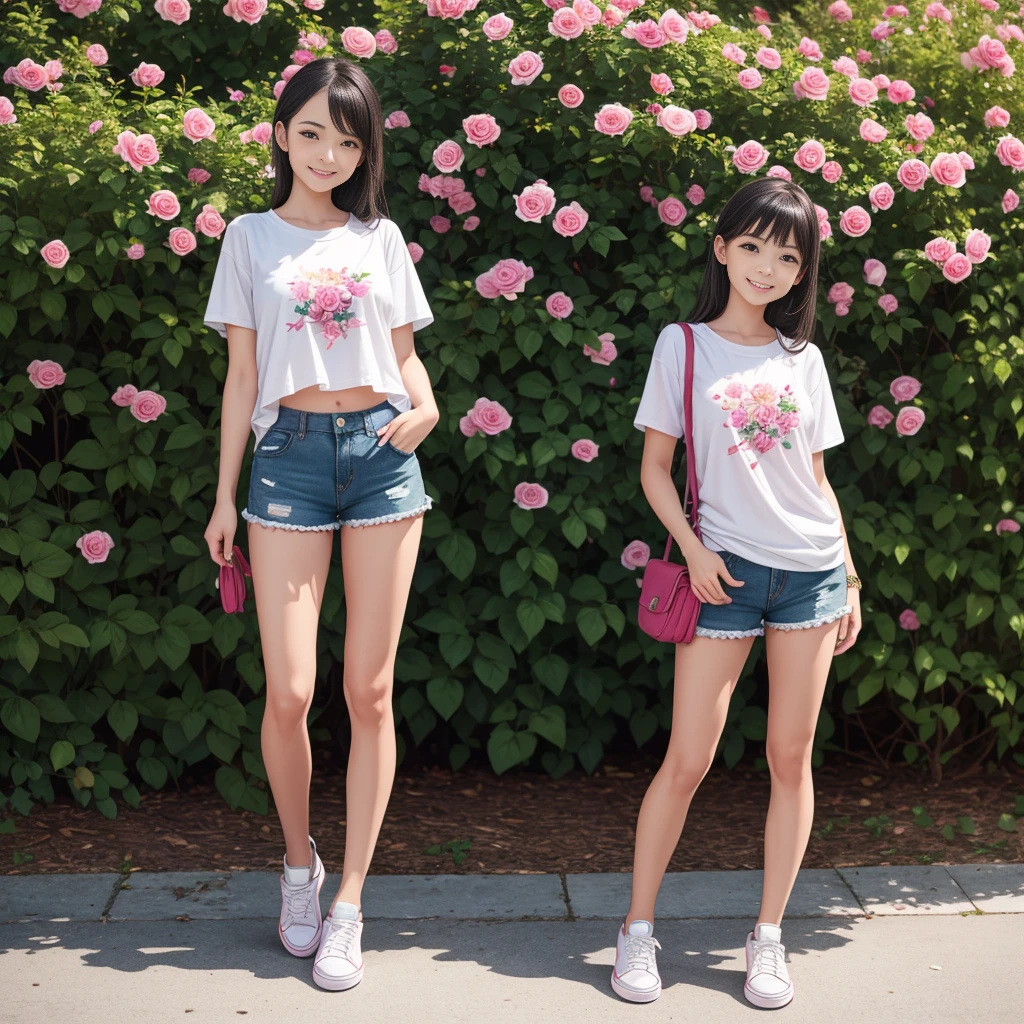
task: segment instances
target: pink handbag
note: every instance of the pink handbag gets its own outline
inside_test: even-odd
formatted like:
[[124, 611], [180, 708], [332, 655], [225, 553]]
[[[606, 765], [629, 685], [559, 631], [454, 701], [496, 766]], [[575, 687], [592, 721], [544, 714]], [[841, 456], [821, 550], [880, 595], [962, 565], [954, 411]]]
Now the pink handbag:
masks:
[[244, 609], [244, 603], [246, 595], [245, 577], [252, 575], [250, 567], [244, 556], [240, 547], [235, 544], [231, 564], [221, 566], [218, 581], [222, 606], [226, 613], [241, 613]]
[[[672, 643], [688, 643], [694, 638], [701, 602], [691, 588], [687, 566], [668, 561], [674, 537], [669, 533], [663, 559], [649, 559], [645, 568], [639, 601], [638, 625], [653, 638]], [[692, 394], [694, 351], [693, 333], [688, 323], [680, 323], [685, 335], [684, 420], [686, 452], [686, 483], [683, 500], [684, 515], [690, 500], [689, 520], [697, 539], [701, 537], [697, 512], [699, 497], [692, 432]]]

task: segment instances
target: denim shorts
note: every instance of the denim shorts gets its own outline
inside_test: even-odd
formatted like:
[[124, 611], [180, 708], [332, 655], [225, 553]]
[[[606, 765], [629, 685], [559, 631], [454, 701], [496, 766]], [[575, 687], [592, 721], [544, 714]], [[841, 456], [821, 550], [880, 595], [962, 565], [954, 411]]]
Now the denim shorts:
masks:
[[723, 592], [732, 599], [732, 603], [719, 605], [706, 602], [701, 604], [695, 635], [719, 638], [738, 638], [764, 635], [764, 626], [782, 630], [810, 628], [835, 621], [853, 610], [847, 602], [846, 564], [822, 571], [790, 571], [764, 566], [727, 551], [718, 551], [732, 577], [744, 583], [742, 587], [732, 586], [720, 579]]
[[400, 413], [386, 401], [368, 410], [338, 414], [303, 411], [281, 406], [278, 417], [255, 447], [247, 505], [241, 514], [245, 520], [266, 526], [295, 530], [329, 530], [347, 526], [368, 526], [420, 515], [431, 507], [431, 499], [425, 492], [417, 455], [399, 450], [388, 441], [378, 448], [378, 432]]

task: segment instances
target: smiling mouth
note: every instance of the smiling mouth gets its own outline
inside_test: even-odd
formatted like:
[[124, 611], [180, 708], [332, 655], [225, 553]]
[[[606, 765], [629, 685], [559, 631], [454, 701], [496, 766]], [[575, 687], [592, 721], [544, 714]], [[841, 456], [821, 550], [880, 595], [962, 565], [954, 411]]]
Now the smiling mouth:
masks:
[[757, 283], [752, 281], [748, 278], [747, 280], [749, 284], [757, 290], [766, 292], [772, 289], [775, 286], [765, 285], [761, 285]]
[[309, 167], [308, 169], [317, 176], [321, 178], [329, 178], [335, 175], [338, 172], [332, 171], [324, 171]]

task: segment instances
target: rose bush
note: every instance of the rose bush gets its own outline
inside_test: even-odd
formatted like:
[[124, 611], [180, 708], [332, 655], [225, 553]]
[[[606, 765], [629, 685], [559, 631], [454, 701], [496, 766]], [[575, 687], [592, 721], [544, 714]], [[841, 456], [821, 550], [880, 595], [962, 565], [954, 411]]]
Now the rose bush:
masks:
[[[215, 3], [18, 3], [5, 7], [0, 142], [0, 455], [0, 770], [14, 811], [53, 797], [55, 781], [103, 813], [208, 763], [231, 806], [267, 808], [259, 741], [264, 681], [254, 614], [223, 615], [202, 536], [213, 502], [225, 343], [201, 324], [224, 223], [269, 201], [267, 127], [288, 69], [326, 52], [363, 60], [384, 98], [390, 215], [400, 224], [437, 316], [417, 340], [437, 393], [442, 422], [421, 448], [433, 499], [395, 671], [400, 742], [458, 766], [485, 755], [497, 771], [532, 762], [555, 774], [598, 767], [607, 751], [663, 741], [671, 716], [672, 651], [637, 630], [635, 609], [643, 567], [665, 540], [638, 483], [643, 436], [631, 426], [658, 331], [691, 312], [721, 202], [752, 174], [778, 174], [802, 183], [817, 204], [821, 232], [820, 333], [848, 442], [826, 457], [864, 582], [865, 632], [840, 660], [819, 721], [815, 758], [840, 747], [924, 763], [936, 778], [946, 763], [1024, 756], [1022, 465], [1024, 260], [1020, 200], [1024, 168], [1021, 16], [971, 3], [948, 19], [941, 3], [893, 9], [883, 17], [867, 4], [799, 5], [780, 20], [733, 5], [682, 12], [633, 1], [518, 4], [503, 15], [467, 3], [350, 5], [248, 0]], [[322, 683], [310, 720], [317, 744], [337, 735], [344, 620], [340, 572], [327, 581], [318, 647]], [[734, 696], [720, 751], [729, 766], [766, 737], [763, 661], [753, 658]]]

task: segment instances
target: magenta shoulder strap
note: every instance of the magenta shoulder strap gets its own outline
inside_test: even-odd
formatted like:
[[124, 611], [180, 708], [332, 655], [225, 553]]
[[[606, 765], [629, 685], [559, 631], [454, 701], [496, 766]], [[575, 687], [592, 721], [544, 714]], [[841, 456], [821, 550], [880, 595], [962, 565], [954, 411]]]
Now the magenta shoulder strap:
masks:
[[[692, 393], [694, 369], [694, 352], [695, 348], [692, 330], [689, 324], [684, 322], [677, 322], [684, 332], [685, 344], [685, 361], [683, 394], [684, 408], [684, 429], [686, 472], [686, 481], [682, 505], [684, 513], [688, 516], [691, 527], [699, 539], [701, 535], [697, 512], [699, 505], [699, 491], [695, 463], [695, 454], [692, 425]], [[664, 558], [668, 561], [674, 537], [670, 533], [667, 541]]]

